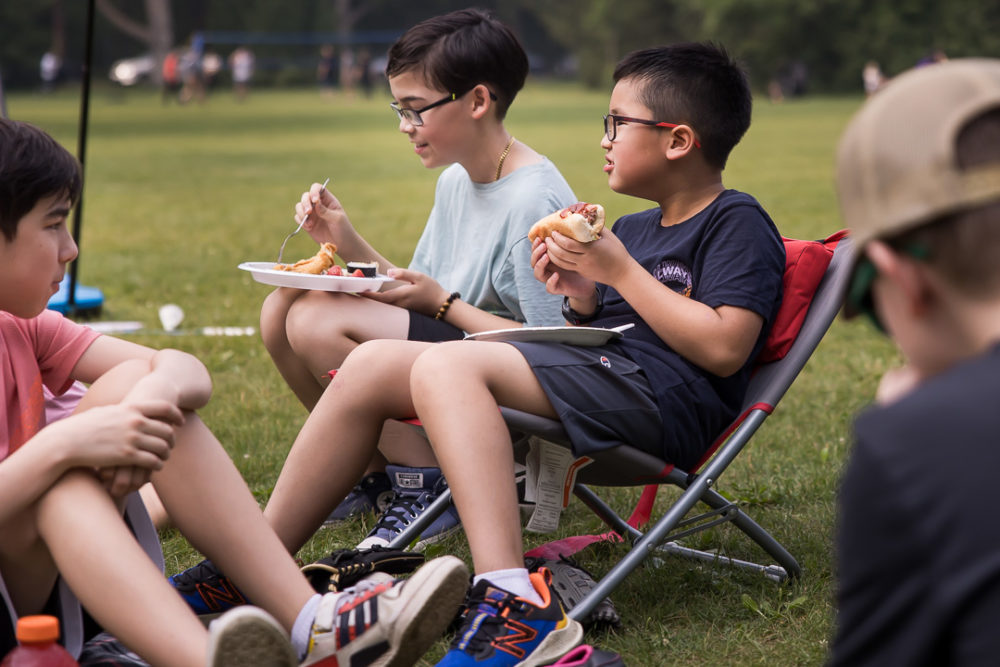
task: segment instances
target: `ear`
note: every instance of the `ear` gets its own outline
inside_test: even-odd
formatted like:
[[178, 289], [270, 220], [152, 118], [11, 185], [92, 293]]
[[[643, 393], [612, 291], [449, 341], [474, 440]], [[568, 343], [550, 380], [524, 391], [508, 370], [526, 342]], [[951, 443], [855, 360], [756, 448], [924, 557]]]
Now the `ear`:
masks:
[[670, 131], [663, 133], [667, 136], [666, 145], [666, 155], [667, 159], [677, 159], [686, 155], [696, 148], [695, 142], [696, 138], [694, 131], [691, 127], [683, 124], [670, 129]]
[[871, 241], [866, 248], [866, 252], [880, 276], [891, 283], [895, 289], [896, 294], [904, 300], [904, 305], [910, 314], [917, 317], [925, 315], [932, 304], [937, 293], [935, 286], [922, 263], [904, 254], [900, 253], [881, 241]]
[[483, 84], [479, 84], [472, 89], [470, 97], [472, 98], [472, 113], [474, 118], [478, 119], [483, 117], [488, 113], [495, 103], [491, 97], [489, 89]]

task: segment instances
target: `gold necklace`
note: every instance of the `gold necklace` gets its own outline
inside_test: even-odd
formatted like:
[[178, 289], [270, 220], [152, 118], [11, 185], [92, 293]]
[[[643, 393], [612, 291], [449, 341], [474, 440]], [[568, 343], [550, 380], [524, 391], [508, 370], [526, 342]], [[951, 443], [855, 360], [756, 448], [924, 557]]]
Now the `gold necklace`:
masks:
[[495, 181], [499, 180], [504, 163], [508, 155], [515, 140], [512, 135], [500, 157], [495, 177]]

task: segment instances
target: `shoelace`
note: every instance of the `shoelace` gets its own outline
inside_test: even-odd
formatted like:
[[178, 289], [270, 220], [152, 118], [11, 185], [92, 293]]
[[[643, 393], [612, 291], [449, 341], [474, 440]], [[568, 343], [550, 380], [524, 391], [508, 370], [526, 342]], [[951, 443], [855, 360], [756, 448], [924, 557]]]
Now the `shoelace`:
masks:
[[521, 604], [512, 596], [508, 595], [498, 600], [486, 597], [485, 593], [469, 598], [467, 608], [466, 617], [459, 632], [454, 636], [450, 647], [475, 655], [491, 648], [493, 638], [501, 635], [506, 623], [505, 609], [517, 607]]
[[353, 586], [347, 588], [339, 594], [333, 610], [335, 617], [347, 605], [352, 603], [361, 598], [370, 597], [375, 594], [381, 593], [396, 585], [396, 581], [379, 581], [363, 580]]
[[413, 494], [409, 493], [403, 493], [396, 491], [387, 511], [382, 514], [375, 526], [375, 531], [384, 530], [394, 533], [398, 532], [407, 526], [433, 501], [436, 496], [426, 491]]
[[174, 581], [177, 588], [192, 588], [197, 585], [219, 580], [223, 575], [210, 560], [203, 560], [201, 563], [183, 572], [174, 575]]

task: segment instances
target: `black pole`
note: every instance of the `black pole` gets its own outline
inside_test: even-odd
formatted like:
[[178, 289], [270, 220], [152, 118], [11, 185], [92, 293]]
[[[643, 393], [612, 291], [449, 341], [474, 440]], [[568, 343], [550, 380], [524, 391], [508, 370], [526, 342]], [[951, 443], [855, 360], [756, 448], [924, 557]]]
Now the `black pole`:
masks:
[[2, 71], [0, 71], [0, 118], [7, 118], [6, 100], [5, 98], [2, 77]]
[[[78, 157], [81, 167], [81, 172], [85, 174], [86, 145], [89, 119], [89, 103], [91, 76], [91, 68], [93, 41], [95, 0], [88, 0], [87, 22], [85, 37], [85, 51], [82, 66], [82, 88], [78, 137]], [[80, 259], [79, 254], [75, 261], [71, 264], [68, 288], [67, 307], [67, 314], [72, 315], [76, 310], [76, 294], [77, 276]], [[82, 219], [84, 190], [81, 190], [80, 198], [75, 208], [73, 227], [73, 239], [79, 249], [81, 241]]]

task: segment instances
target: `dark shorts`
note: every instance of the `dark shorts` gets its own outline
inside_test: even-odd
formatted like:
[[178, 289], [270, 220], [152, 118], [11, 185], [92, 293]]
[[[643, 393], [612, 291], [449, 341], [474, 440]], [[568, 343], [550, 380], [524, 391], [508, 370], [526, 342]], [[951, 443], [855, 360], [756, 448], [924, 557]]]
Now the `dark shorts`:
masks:
[[661, 457], [662, 422], [653, 391], [641, 369], [615, 345], [588, 347], [548, 343], [511, 342], [527, 360], [557, 413], [572, 441], [574, 454], [578, 456], [625, 444]]
[[436, 342], [463, 339], [465, 334], [462, 330], [448, 323], [409, 310], [409, 325], [407, 339], [413, 341]]

